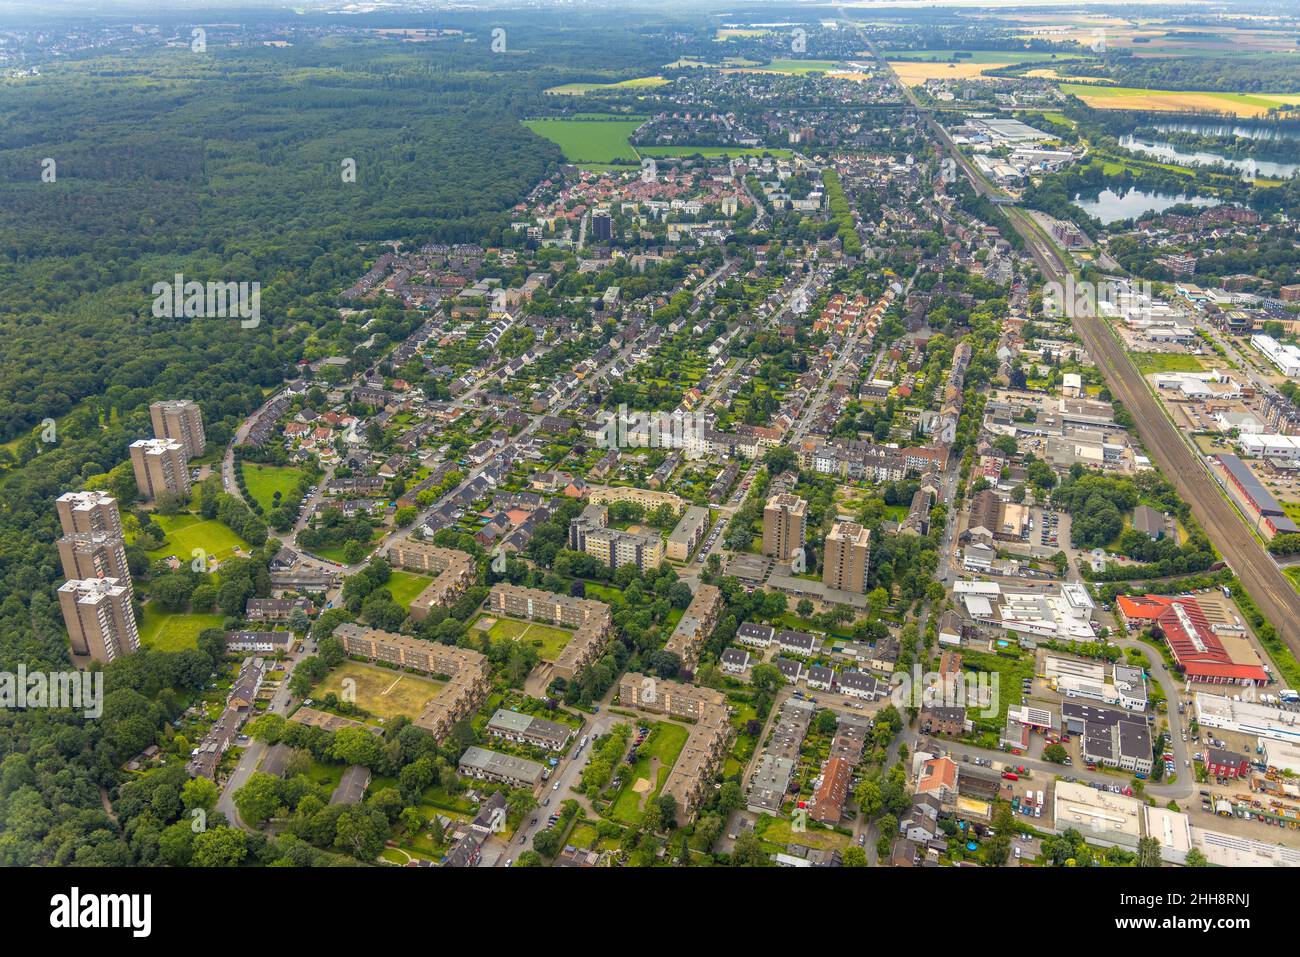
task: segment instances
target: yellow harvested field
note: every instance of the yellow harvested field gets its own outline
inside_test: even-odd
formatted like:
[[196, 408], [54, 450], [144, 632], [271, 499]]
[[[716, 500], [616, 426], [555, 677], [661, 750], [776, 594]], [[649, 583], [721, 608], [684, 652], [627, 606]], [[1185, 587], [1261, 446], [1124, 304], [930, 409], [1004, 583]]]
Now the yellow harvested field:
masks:
[[1244, 95], [1209, 92], [1126, 90], [1118, 94], [1115, 88], [1098, 87], [1094, 92], [1076, 85], [1066, 90], [1080, 98], [1090, 107], [1097, 109], [1120, 109], [1125, 110], [1234, 112], [1237, 116], [1250, 117], [1266, 114], [1271, 106], [1280, 106], [1300, 100], [1300, 95], [1258, 94]]
[[984, 71], [997, 69], [1010, 65], [1012, 60], [1005, 63], [981, 63], [959, 62], [955, 63], [937, 62], [890, 61], [889, 65], [897, 74], [902, 81], [913, 86], [923, 85], [929, 79], [963, 79], [967, 80], [982, 79]]
[[1058, 74], [1056, 70], [1051, 68], [1041, 68], [1028, 71], [1023, 75], [1033, 78], [1040, 78], [1068, 82], [1078, 82], [1082, 83], [1095, 82], [1096, 77], [1064, 75]]

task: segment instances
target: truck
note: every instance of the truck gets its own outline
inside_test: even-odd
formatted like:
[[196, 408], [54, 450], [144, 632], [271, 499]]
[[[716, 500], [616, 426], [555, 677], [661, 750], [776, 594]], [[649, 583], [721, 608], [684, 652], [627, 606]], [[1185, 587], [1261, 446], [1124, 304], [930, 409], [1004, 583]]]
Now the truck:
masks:
[[1279, 691], [1278, 697], [1284, 702], [1289, 703], [1295, 703], [1300, 702], [1300, 693], [1293, 689], [1283, 689]]

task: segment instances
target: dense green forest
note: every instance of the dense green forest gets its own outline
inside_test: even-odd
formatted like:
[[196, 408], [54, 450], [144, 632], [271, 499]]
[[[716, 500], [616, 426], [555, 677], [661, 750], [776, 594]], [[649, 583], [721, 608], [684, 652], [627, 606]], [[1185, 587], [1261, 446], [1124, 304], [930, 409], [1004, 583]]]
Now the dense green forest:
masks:
[[[561, 160], [559, 149], [520, 124], [548, 85], [585, 79], [595, 70], [660, 63], [663, 52], [632, 30], [616, 40], [596, 29], [548, 28], [536, 19], [510, 25], [521, 49], [504, 56], [459, 39], [422, 45], [338, 38], [280, 48], [213, 46], [201, 56], [184, 49], [50, 65], [39, 78], [0, 82], [0, 438], [0, 569], [0, 670], [68, 668], [67, 641], [54, 593], [59, 579], [53, 499], [64, 490], [94, 484], [116, 487], [130, 440], [150, 434], [147, 404], [158, 397], [193, 397], [202, 405], [210, 446], [224, 446], [237, 423], [301, 360], [339, 351], [367, 363], [375, 351], [356, 348], [358, 328], [339, 321], [338, 297], [369, 265], [360, 244], [377, 240], [494, 242], [511, 210]], [[209, 633], [191, 650], [173, 654], [144, 651], [107, 667], [103, 718], [45, 709], [0, 712], [0, 865], [178, 863], [190, 859], [190, 846], [171, 848], [190, 828], [180, 816], [209, 797], [182, 794], [184, 774], [155, 773], [120, 791], [121, 764], [156, 739], [206, 682], [220, 654], [219, 634]], [[151, 316], [152, 285], [180, 273], [188, 280], [261, 283], [261, 324], [243, 329], [237, 319], [161, 319]], [[193, 863], [319, 862], [300, 848], [248, 839], [232, 829], [215, 827], [193, 851]], [[405, 335], [419, 318], [390, 306], [376, 311], [378, 348]], [[221, 575], [248, 575], [248, 587], [262, 593], [271, 543]], [[38, 439], [45, 418], [58, 421], [56, 442]], [[343, 182], [341, 163], [356, 161], [356, 182]], [[53, 182], [41, 180], [46, 157], [55, 161]]]

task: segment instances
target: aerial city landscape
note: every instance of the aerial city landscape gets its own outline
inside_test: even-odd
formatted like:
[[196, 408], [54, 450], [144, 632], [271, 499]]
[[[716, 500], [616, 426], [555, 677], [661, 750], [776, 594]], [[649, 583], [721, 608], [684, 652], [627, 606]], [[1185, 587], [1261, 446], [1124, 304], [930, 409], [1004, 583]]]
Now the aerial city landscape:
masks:
[[697, 868], [1300, 868], [1300, 104], [1300, 10], [1254, 3], [1003, 6], [866, 3], [409, 5], [354, 2], [296, 7], [0, 8], [0, 864], [12, 867]]

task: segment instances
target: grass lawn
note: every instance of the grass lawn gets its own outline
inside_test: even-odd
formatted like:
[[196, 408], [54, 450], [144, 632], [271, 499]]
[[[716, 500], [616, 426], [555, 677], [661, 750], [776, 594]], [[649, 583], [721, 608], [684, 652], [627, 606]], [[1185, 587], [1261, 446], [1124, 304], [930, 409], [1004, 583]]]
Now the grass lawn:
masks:
[[244, 461], [242, 468], [243, 476], [250, 496], [268, 512], [275, 507], [274, 493], [281, 492], [281, 501], [286, 503], [295, 497], [299, 481], [306, 473], [296, 467], [266, 465]]
[[433, 581], [432, 577], [422, 575], [410, 572], [394, 570], [390, 575], [389, 581], [383, 586], [390, 591], [395, 602], [405, 608], [409, 608], [410, 602], [415, 598]]
[[174, 652], [196, 647], [198, 634], [209, 628], [221, 628], [224, 618], [219, 614], [204, 614], [172, 613], [164, 610], [155, 602], [147, 602], [144, 607], [144, 616], [139, 625], [139, 632], [142, 645], [159, 651]]
[[594, 120], [546, 118], [523, 121], [528, 128], [560, 146], [567, 160], [577, 163], [611, 163], [621, 161], [634, 164], [639, 160], [637, 152], [627, 140], [643, 121], [622, 119]]
[[[644, 799], [648, 800], [658, 795], [687, 739], [689, 732], [686, 727], [668, 722], [658, 722], [651, 726], [651, 732], [638, 750], [637, 760], [610, 809], [611, 816], [624, 823], [635, 824], [639, 821]], [[651, 788], [647, 791], [638, 792], [633, 788], [637, 781], [643, 779], [651, 781]], [[652, 780], [651, 770], [656, 758], [658, 764]]]
[[807, 829], [797, 834], [792, 831], [791, 822], [785, 819], [762, 815], [756, 828], [756, 832], [761, 839], [775, 844], [784, 845], [795, 844], [818, 849], [843, 851], [851, 842], [851, 838], [847, 835], [824, 829], [810, 822]]
[[1204, 370], [1204, 365], [1201, 359], [1195, 355], [1163, 353], [1147, 353], [1135, 352], [1129, 354], [1140, 372], [1144, 374], [1171, 372], [1200, 372]]
[[165, 539], [161, 548], [145, 553], [151, 561], [173, 555], [185, 563], [189, 562], [195, 549], [200, 549], [209, 557], [220, 561], [233, 556], [236, 548], [248, 551], [251, 546], [217, 519], [205, 520], [201, 516], [190, 514], [175, 515], [154, 515], [154, 522], [164, 531]]
[[399, 715], [418, 716], [424, 705], [438, 694], [445, 683], [361, 662], [347, 661], [332, 672], [312, 691], [312, 697], [319, 698], [332, 691], [342, 699], [345, 680], [351, 679], [357, 706], [380, 718], [390, 719]]
[[528, 622], [504, 618], [498, 618], [488, 632], [490, 640], [513, 639], [536, 644], [540, 657], [547, 661], [554, 661], [573, 636], [573, 631], [540, 623]]

